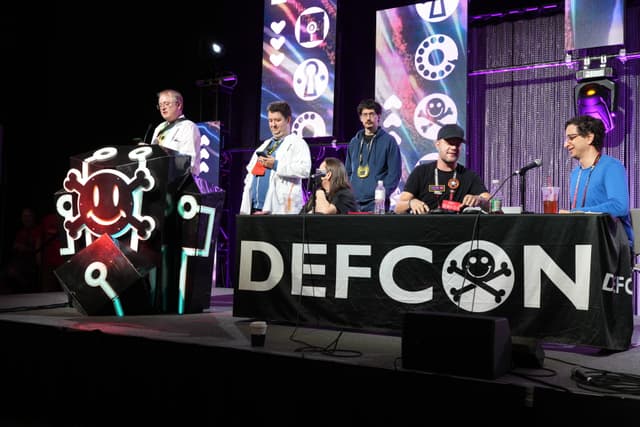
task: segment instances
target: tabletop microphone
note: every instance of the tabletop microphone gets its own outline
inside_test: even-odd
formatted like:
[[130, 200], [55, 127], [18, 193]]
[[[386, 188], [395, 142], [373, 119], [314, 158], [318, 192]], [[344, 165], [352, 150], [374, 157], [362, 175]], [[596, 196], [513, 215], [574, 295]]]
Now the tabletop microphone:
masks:
[[539, 167], [541, 164], [541, 159], [535, 159], [534, 161], [515, 171], [513, 175], [521, 175], [533, 168]]

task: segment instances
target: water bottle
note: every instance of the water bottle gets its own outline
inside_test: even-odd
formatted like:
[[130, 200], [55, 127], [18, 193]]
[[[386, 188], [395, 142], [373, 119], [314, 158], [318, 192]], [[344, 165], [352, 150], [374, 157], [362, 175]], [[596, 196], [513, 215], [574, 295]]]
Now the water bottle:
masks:
[[374, 195], [375, 202], [374, 213], [377, 214], [385, 214], [385, 205], [386, 193], [384, 185], [382, 180], [378, 180]]
[[502, 192], [500, 188], [500, 181], [497, 179], [493, 179], [491, 182], [491, 187], [490, 192], [491, 196], [490, 205], [490, 214], [499, 214], [503, 213], [502, 210], [502, 206], [504, 198]]

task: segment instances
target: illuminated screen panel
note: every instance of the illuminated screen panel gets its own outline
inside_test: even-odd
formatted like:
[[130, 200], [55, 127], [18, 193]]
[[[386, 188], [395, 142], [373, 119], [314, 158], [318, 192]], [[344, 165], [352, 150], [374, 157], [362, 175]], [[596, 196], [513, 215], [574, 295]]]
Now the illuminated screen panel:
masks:
[[[376, 70], [375, 74], [376, 100], [383, 105], [382, 127], [394, 137], [400, 146], [403, 159], [403, 170], [400, 189], [412, 170], [418, 163], [435, 159], [436, 151], [434, 144], [439, 130], [443, 125], [456, 123], [466, 130], [467, 70], [467, 4], [465, 0], [437, 0], [401, 7], [376, 11]], [[466, 148], [463, 143], [459, 162], [464, 165]]]
[[565, 51], [587, 48], [624, 45], [624, 0], [565, 0]]
[[292, 132], [303, 137], [318, 137], [333, 135], [336, 20], [337, 9], [336, 0], [265, 0], [261, 105], [260, 138], [265, 139], [271, 136], [267, 120], [266, 107], [272, 101], [283, 100], [289, 103], [293, 112]]
[[220, 141], [220, 121], [212, 121], [210, 122], [203, 122], [197, 123], [201, 135], [200, 148], [200, 177], [211, 184], [215, 185], [219, 184]]

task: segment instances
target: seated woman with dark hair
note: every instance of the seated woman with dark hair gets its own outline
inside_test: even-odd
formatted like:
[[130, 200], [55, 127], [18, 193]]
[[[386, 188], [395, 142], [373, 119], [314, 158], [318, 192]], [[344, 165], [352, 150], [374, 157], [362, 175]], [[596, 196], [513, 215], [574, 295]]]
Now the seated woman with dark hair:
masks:
[[304, 209], [305, 212], [327, 214], [345, 214], [358, 211], [358, 207], [348, 179], [345, 167], [341, 160], [333, 157], [328, 157], [324, 159], [319, 168], [324, 174], [320, 179], [319, 185], [315, 192], [315, 197], [311, 197]]

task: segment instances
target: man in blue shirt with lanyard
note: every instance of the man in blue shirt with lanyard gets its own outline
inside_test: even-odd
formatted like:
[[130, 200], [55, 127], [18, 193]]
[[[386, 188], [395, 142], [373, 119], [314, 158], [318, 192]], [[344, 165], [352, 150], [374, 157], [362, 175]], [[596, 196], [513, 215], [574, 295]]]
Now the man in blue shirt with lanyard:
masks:
[[348, 145], [345, 163], [345, 167], [355, 196], [359, 206], [359, 210], [363, 212], [374, 212], [374, 195], [378, 180], [382, 180], [386, 191], [386, 209], [389, 209], [389, 196], [396, 190], [401, 174], [401, 154], [396, 141], [392, 136], [379, 127], [382, 106], [373, 99], [365, 99], [358, 105], [357, 110], [363, 129], [357, 132]]
[[608, 213], [621, 221], [628, 236], [631, 247], [633, 247], [633, 232], [629, 215], [629, 196], [626, 172], [624, 166], [620, 161], [601, 152], [604, 142], [605, 129], [602, 120], [589, 116], [577, 116], [567, 121], [565, 125], [565, 139], [564, 146], [568, 151], [572, 158], [577, 159], [579, 163], [572, 171], [570, 177], [570, 210], [560, 210], [560, 213], [577, 212], [595, 212]]
[[464, 130], [456, 124], [446, 124], [439, 130], [435, 144], [438, 154], [437, 161], [418, 165], [410, 174], [396, 205], [395, 212], [400, 213], [424, 214], [434, 210], [457, 211], [463, 206], [472, 207], [478, 206], [487, 210], [490, 195], [480, 177], [474, 172], [458, 164], [460, 146], [464, 141]]

